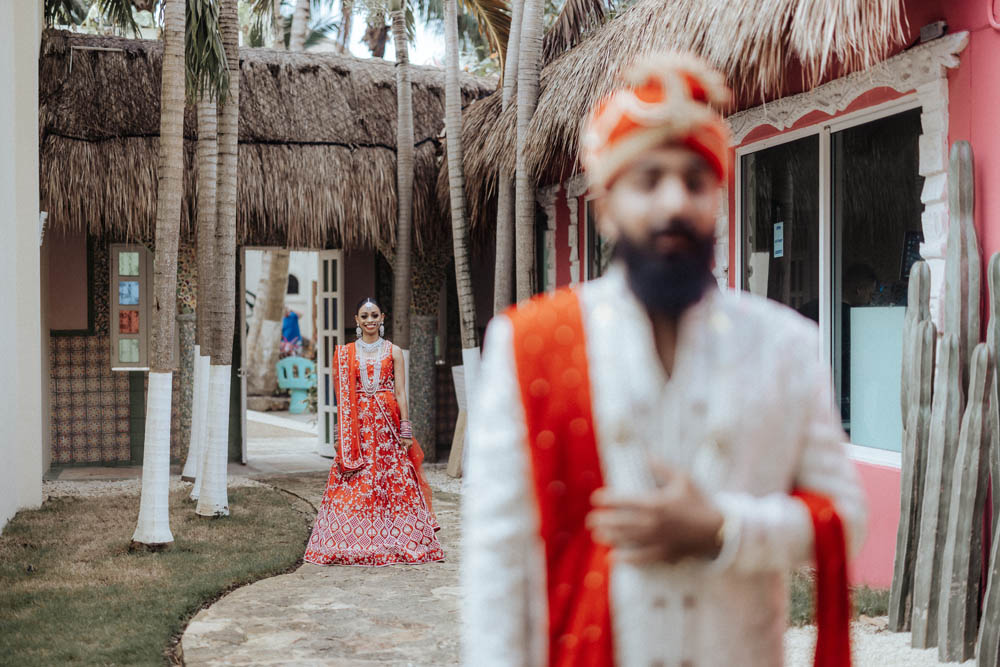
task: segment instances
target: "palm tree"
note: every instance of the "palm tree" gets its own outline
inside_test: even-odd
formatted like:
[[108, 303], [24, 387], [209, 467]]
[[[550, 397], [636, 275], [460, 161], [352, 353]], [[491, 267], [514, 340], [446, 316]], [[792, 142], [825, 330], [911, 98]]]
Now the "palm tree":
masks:
[[212, 282], [213, 294], [210, 300], [212, 328], [211, 346], [213, 353], [209, 377], [208, 438], [204, 453], [197, 513], [204, 516], [225, 516], [229, 514], [226, 483], [229, 428], [232, 351], [235, 327], [235, 277], [239, 82], [238, 23], [237, 0], [221, 0], [218, 23], [230, 77], [229, 91], [219, 113], [218, 141], [219, 156], [215, 258], [217, 280]]
[[154, 294], [151, 350], [146, 412], [141, 499], [137, 526], [132, 538], [132, 547], [165, 548], [172, 544], [173, 538], [169, 525], [169, 457], [173, 366], [173, 351], [176, 304], [177, 253], [183, 188], [183, 121], [185, 92], [185, 9], [183, 0], [164, 0], [164, 46], [161, 87], [161, 108], [154, 260]]
[[[169, 526], [169, 462], [174, 336], [176, 309], [177, 252], [183, 189], [183, 121], [186, 91], [209, 90], [215, 82], [221, 90], [219, 57], [223, 56], [213, 38], [217, 34], [210, 0], [185, 3], [181, 0], [164, 0], [164, 50], [162, 67], [160, 135], [154, 258], [154, 294], [151, 350], [145, 428], [142, 489], [137, 526], [132, 538], [133, 547], [164, 548], [174, 542]], [[115, 10], [130, 15], [131, 6], [124, 2]], [[185, 51], [196, 54], [185, 67]], [[194, 43], [186, 43], [185, 26]], [[111, 3], [107, 0], [102, 0], [104, 10]]]
[[392, 335], [395, 343], [403, 350], [405, 359], [408, 355], [410, 344], [410, 332], [412, 217], [414, 154], [414, 124], [408, 51], [405, 0], [390, 0], [389, 12], [396, 56], [397, 110], [397, 218], [396, 241], [394, 256], [394, 274]]
[[[499, 314], [513, 302], [514, 286], [514, 212], [513, 208], [515, 192], [513, 175], [502, 170], [498, 176], [498, 193], [496, 234], [494, 300], [494, 314]], [[524, 0], [511, 0], [511, 22], [505, 63], [502, 93], [502, 110], [506, 111], [513, 100], [518, 76], [521, 28]]]
[[[218, 30], [218, 5], [213, 2], [187, 3], [185, 67], [188, 98], [196, 100], [198, 140], [197, 149], [198, 172], [196, 237], [198, 270], [196, 339], [194, 362], [193, 410], [188, 454], [181, 478], [198, 482], [207, 434], [207, 418], [206, 409], [211, 349], [211, 320], [209, 314], [210, 289], [207, 278], [213, 270], [217, 205], [216, 199], [218, 156], [217, 129], [217, 101], [224, 98], [229, 81], [224, 50]], [[197, 499], [197, 483], [192, 493], [192, 499]]]
[[477, 350], [478, 346], [475, 326], [475, 306], [470, 271], [468, 245], [468, 228], [465, 213], [465, 187], [462, 138], [462, 93], [459, 78], [458, 0], [445, 0], [446, 81], [445, 120], [451, 213], [456, 279], [460, 318], [461, 341], [463, 350]]
[[528, 173], [525, 157], [525, 144], [528, 128], [537, 103], [542, 39], [542, 0], [524, 0], [519, 49], [520, 48], [517, 81], [517, 144], [515, 178], [515, 237], [516, 297], [518, 301], [530, 298], [535, 288], [535, 190], [532, 175]]
[[[214, 253], [217, 206], [216, 198], [218, 163], [217, 118], [217, 103], [209, 99], [201, 99], [197, 105], [197, 129], [198, 139], [197, 150], [198, 172], [196, 245], [198, 271], [193, 401], [192, 408], [192, 423], [188, 453], [181, 477], [194, 482], [199, 478], [205, 440], [207, 435], [207, 417], [205, 408], [208, 398], [208, 377], [212, 353], [210, 331], [212, 327], [209, 315], [209, 282], [207, 278], [214, 269]], [[197, 499], [197, 493], [192, 493], [192, 499]]]
[[338, 42], [341, 53], [350, 53], [350, 44], [353, 16], [353, 0], [341, 0], [340, 7], [340, 26], [338, 36]]
[[289, 43], [289, 50], [294, 51], [302, 51], [305, 45], [305, 41], [309, 31], [308, 26], [310, 10], [310, 0], [296, 0], [291, 26], [291, 35]]
[[248, 337], [247, 381], [249, 393], [255, 395], [271, 395], [277, 386], [276, 364], [281, 336], [281, 325], [284, 314], [284, 300], [287, 290], [290, 254], [288, 250], [281, 249], [263, 252], [262, 257], [262, 268], [256, 302], [254, 308], [254, 326], [257, 333], [255, 338]]
[[383, 58], [389, 35], [389, 27], [386, 23], [385, 13], [381, 11], [373, 11], [368, 17], [366, 24], [366, 30], [362, 38], [372, 56], [378, 58]]

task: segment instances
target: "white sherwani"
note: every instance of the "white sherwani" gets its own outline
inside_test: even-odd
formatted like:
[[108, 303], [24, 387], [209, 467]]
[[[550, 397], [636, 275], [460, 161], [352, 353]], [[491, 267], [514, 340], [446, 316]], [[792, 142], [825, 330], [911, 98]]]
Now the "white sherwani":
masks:
[[[812, 524], [805, 506], [787, 494], [796, 485], [831, 497], [844, 523], [850, 550], [859, 547], [865, 519], [864, 498], [843, 446], [845, 436], [834, 413], [829, 369], [819, 359], [816, 326], [785, 307], [753, 297], [713, 291], [681, 318], [674, 372], [668, 381], [655, 350], [649, 319], [629, 290], [622, 267], [615, 267], [604, 277], [580, 287], [597, 442], [606, 486], [622, 494], [643, 493], [655, 487], [647, 462], [652, 458], [688, 472], [727, 517], [723, 549], [716, 561], [652, 566], [612, 565], [609, 589], [617, 664], [625, 667], [778, 666], [783, 661], [782, 639], [786, 621], [785, 572], [812, 559]], [[489, 327], [477, 396], [470, 413], [469, 454], [464, 484], [464, 661], [469, 667], [545, 665], [547, 654], [547, 622], [545, 568], [525, 438], [526, 425], [517, 382], [511, 321], [501, 315]]]

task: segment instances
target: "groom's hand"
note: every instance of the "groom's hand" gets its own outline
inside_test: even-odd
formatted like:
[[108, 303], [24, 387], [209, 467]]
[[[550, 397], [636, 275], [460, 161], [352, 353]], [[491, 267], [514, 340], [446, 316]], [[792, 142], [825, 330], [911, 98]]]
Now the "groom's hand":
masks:
[[711, 559], [717, 556], [721, 547], [720, 534], [724, 519], [722, 515], [686, 474], [654, 463], [653, 472], [660, 486], [648, 494], [629, 497], [616, 496], [604, 489], [596, 490], [591, 498], [594, 508], [587, 516], [587, 527], [592, 530], [595, 541], [611, 547], [613, 558], [632, 563], [677, 562], [686, 558], [700, 558]]

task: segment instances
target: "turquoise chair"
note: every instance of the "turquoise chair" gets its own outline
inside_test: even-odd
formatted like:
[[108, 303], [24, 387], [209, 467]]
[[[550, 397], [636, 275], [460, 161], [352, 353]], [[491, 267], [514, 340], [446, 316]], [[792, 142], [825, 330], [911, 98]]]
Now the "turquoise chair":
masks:
[[317, 380], [316, 376], [315, 363], [311, 360], [300, 357], [291, 356], [280, 360], [277, 364], [278, 388], [290, 390], [290, 400], [289, 413], [298, 414], [305, 412], [308, 406], [307, 394], [308, 390], [316, 385]]

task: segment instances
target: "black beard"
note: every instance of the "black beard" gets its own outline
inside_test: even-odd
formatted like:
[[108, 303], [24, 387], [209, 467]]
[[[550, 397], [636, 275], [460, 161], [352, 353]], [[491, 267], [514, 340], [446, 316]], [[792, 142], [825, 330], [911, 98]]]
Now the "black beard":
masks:
[[659, 315], [676, 320], [689, 308], [700, 300], [715, 280], [712, 271], [715, 241], [714, 236], [703, 237], [693, 230], [693, 226], [685, 221], [673, 221], [669, 229], [685, 238], [689, 245], [689, 249], [668, 253], [660, 253], [653, 250], [655, 233], [646, 242], [640, 245], [623, 236], [617, 241], [616, 254], [624, 263], [629, 285], [634, 294], [651, 315]]

